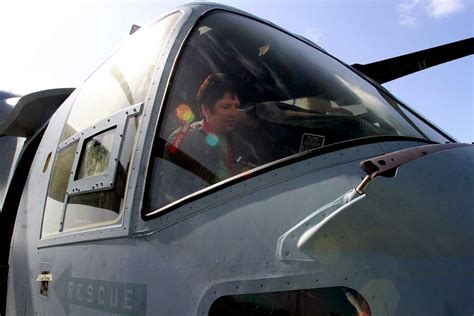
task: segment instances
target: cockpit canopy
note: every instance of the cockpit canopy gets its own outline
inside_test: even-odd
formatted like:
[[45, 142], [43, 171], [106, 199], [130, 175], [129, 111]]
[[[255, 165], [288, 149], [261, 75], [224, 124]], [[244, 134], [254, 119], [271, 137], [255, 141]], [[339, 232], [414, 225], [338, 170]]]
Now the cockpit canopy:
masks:
[[[364, 138], [384, 136], [406, 136], [444, 142], [449, 140], [393, 99], [332, 57], [288, 34], [252, 19], [228, 12], [215, 11], [202, 18], [186, 42], [176, 65], [156, 135], [144, 211], [148, 213], [174, 203], [192, 193], [228, 178], [219, 176], [219, 165], [225, 164], [226, 159], [242, 160], [244, 165], [230, 176], [297, 154], [310, 151], [333, 144]], [[186, 134], [179, 131], [190, 124], [193, 136], [203, 117], [200, 106], [196, 102], [196, 92], [208, 75], [222, 73], [231, 78], [238, 84], [238, 95], [241, 105], [232, 135], [234, 144], [232, 150], [237, 151], [236, 142], [244, 144], [251, 157], [234, 152], [230, 156], [228, 143], [222, 139], [220, 143], [224, 146], [224, 154], [213, 153], [221, 150], [217, 141], [192, 147], [183, 145], [179, 159], [168, 153], [170, 147], [175, 149], [177, 134], [186, 140]], [[212, 163], [212, 159], [221, 161]]]

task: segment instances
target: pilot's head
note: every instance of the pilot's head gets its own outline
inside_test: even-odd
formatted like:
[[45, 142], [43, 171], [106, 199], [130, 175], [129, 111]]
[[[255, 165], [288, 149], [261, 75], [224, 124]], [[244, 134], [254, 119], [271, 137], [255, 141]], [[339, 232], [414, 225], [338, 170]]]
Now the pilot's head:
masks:
[[196, 98], [197, 103], [200, 108], [205, 120], [217, 135], [223, 135], [232, 132], [236, 122], [240, 100], [235, 83], [221, 73], [216, 73], [208, 76], [201, 85], [197, 93]]

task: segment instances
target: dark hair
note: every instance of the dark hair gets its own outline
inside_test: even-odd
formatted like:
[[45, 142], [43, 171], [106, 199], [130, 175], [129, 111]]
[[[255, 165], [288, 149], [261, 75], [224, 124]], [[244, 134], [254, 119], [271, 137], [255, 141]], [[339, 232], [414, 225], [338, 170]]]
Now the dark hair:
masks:
[[217, 101], [223, 97], [226, 92], [230, 93], [232, 97], [238, 96], [238, 92], [236, 84], [223, 73], [216, 73], [208, 76], [203, 82], [199, 88], [196, 97], [196, 102], [199, 108], [203, 105], [210, 109], [212, 111], [214, 106]]

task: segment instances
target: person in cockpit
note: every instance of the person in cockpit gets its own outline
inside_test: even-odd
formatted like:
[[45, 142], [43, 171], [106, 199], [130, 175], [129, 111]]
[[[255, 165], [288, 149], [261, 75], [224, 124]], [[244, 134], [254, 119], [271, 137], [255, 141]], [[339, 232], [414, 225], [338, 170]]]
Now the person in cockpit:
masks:
[[200, 86], [196, 95], [196, 103], [201, 112], [203, 120], [191, 124], [187, 123], [173, 132], [168, 138], [163, 158], [190, 172], [193, 176], [174, 173], [173, 186], [178, 186], [180, 191], [187, 191], [176, 195], [183, 195], [191, 193], [202, 187], [221, 181], [251, 168], [255, 166], [256, 158], [253, 148], [241, 137], [233, 132], [237, 122], [238, 112], [241, 102], [236, 83], [220, 72], [208, 76]]

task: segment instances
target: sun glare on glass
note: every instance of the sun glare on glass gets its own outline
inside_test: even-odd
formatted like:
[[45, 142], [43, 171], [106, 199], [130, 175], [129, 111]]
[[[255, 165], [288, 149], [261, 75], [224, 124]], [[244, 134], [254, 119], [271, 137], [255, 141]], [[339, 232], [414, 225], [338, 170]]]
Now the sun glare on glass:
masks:
[[177, 107], [176, 112], [176, 114], [178, 118], [182, 121], [189, 123], [192, 123], [194, 120], [196, 118], [188, 104], [181, 104]]

